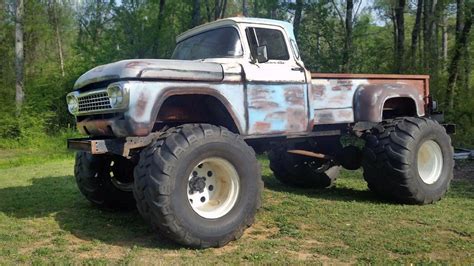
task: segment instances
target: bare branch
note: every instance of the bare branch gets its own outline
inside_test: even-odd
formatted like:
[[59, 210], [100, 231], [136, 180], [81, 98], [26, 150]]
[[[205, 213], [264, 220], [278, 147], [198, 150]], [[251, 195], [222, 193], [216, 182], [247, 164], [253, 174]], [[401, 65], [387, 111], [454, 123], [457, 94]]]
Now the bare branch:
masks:
[[344, 19], [341, 12], [340, 11], [337, 6], [335, 2], [333, 1], [335, 0], [331, 0], [331, 2], [337, 13], [340, 19], [341, 24], [343, 27], [344, 28], [345, 28]]
[[356, 12], [354, 14], [353, 21], [355, 22], [357, 17], [358, 17], [359, 10], [361, 6], [362, 0], [359, 0], [358, 7], [357, 5]]

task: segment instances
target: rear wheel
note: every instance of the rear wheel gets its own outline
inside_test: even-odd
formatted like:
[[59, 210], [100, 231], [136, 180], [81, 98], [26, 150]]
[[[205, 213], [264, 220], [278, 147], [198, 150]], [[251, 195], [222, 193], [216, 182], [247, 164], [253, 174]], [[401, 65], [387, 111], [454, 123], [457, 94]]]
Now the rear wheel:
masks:
[[333, 185], [339, 174], [341, 166], [333, 166], [320, 173], [318, 169], [322, 166], [323, 162], [299, 155], [289, 154], [286, 148], [281, 147], [271, 150], [269, 154], [270, 167], [273, 172], [275, 177], [281, 182], [288, 185], [305, 188], [325, 188]]
[[188, 246], [201, 248], [222, 246], [233, 240], [240, 238], [246, 228], [252, 224], [257, 210], [260, 206], [263, 183], [261, 179], [260, 167], [253, 151], [240, 137], [224, 128], [205, 124], [198, 125], [185, 125], [168, 130], [162, 138], [142, 151], [139, 164], [135, 171], [135, 192], [138, 208], [143, 217], [151, 223], [153, 228], [169, 239]]
[[121, 209], [128, 210], [134, 208], [135, 202], [132, 191], [133, 187], [133, 173], [134, 163], [130, 160], [119, 156], [99, 155], [94, 155], [84, 152], [76, 152], [75, 173], [76, 182], [81, 193], [91, 202], [96, 206], [111, 209]]
[[364, 176], [370, 189], [380, 195], [403, 203], [420, 204], [425, 204], [437, 201], [446, 193], [453, 176], [453, 149], [451, 145], [451, 141], [444, 128], [435, 121], [425, 118], [401, 118], [384, 122], [372, 130], [372, 134], [366, 136], [366, 143], [363, 162]]

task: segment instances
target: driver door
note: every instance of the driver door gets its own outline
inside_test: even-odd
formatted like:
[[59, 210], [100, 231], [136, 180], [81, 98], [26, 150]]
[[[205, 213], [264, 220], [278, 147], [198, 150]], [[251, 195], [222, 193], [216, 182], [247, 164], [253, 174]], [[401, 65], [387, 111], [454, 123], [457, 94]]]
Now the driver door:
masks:
[[[253, 27], [246, 28], [246, 33], [253, 60], [245, 65], [246, 83], [248, 110], [248, 134], [280, 134], [306, 132], [308, 125], [307, 92], [307, 87], [304, 68], [298, 65], [289, 49], [290, 45], [288, 36], [278, 27], [266, 27], [265, 28]], [[257, 47], [260, 53], [266, 46], [267, 62], [257, 62]]]

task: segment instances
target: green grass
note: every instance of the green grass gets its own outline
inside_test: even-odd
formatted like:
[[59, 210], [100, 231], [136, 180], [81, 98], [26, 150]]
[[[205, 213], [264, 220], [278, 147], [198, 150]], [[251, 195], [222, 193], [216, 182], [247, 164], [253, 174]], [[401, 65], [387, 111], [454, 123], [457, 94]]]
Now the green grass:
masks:
[[66, 143], [68, 138], [81, 137], [78, 133], [72, 130], [65, 130], [52, 135], [48, 135], [41, 133], [36, 133], [34, 137], [26, 137], [18, 139], [0, 139], [0, 169], [7, 169], [13, 167], [17, 167], [25, 165], [40, 164], [56, 160], [63, 160], [67, 158], [72, 159], [74, 158], [74, 153], [65, 149]]
[[[27, 161], [0, 169], [0, 264], [32, 263], [37, 264], [49, 263], [114, 264], [181, 263], [205, 264], [238, 263], [281, 263], [310, 262], [331, 264], [350, 263], [425, 263], [474, 264], [474, 179], [454, 181], [448, 196], [436, 204], [425, 206], [411, 206], [388, 203], [380, 200], [367, 190], [360, 172], [344, 172], [334, 188], [324, 190], [294, 189], [282, 185], [274, 179], [268, 167], [268, 162], [262, 158], [265, 186], [263, 206], [256, 218], [256, 223], [248, 229], [241, 239], [219, 249], [194, 250], [181, 247], [155, 236], [136, 211], [124, 213], [103, 211], [92, 207], [80, 194], [73, 179], [73, 159], [68, 156], [50, 161], [42, 159]], [[0, 164], [9, 165], [4, 157], [0, 157]], [[10, 156], [8, 160], [16, 161], [15, 156]]]

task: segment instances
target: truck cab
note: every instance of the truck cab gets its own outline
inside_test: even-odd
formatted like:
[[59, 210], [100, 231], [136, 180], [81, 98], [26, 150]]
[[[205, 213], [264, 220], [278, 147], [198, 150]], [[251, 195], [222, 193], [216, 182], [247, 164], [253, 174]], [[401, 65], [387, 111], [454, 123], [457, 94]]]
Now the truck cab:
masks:
[[[245, 135], [266, 134], [299, 133], [308, 131], [309, 112], [307, 101], [309, 80], [311, 80], [310, 73], [304, 68], [304, 64], [301, 60], [291, 24], [286, 22], [263, 19], [239, 18], [230, 18], [198, 27], [179, 36], [177, 40], [178, 44], [172, 58], [184, 60], [204, 60], [205, 62], [238, 63], [242, 69], [242, 81], [243, 89], [247, 103], [247, 122]], [[201, 52], [191, 51], [194, 46], [201, 47], [201, 45], [207, 49], [212, 49], [212, 52]], [[200, 39], [206, 39], [201, 44]]]

